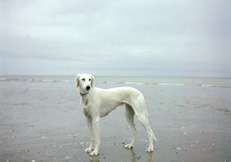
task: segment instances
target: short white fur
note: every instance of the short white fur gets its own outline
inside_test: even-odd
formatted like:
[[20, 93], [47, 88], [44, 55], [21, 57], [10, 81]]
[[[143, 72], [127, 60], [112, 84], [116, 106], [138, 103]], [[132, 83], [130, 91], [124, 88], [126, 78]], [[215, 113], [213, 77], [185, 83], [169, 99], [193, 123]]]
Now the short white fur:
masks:
[[109, 114], [109, 113], [123, 103], [125, 106], [125, 112], [126, 118], [132, 130], [133, 134], [132, 138], [131, 143], [124, 146], [126, 148], [133, 148], [137, 133], [134, 123], [134, 116], [135, 114], [138, 120], [145, 129], [147, 133], [149, 141], [149, 145], [146, 151], [148, 152], [152, 152], [154, 148], [153, 143], [153, 139], [156, 140], [155, 136], [149, 124], [147, 110], [145, 101], [144, 97], [141, 92], [134, 88], [128, 87], [124, 87], [107, 89], [103, 89], [94, 87], [94, 77], [90, 74], [78, 74], [76, 78], [76, 84], [78, 88], [79, 86], [80, 93], [82, 97], [81, 104], [86, 119], [90, 137], [90, 144], [89, 148], [85, 149], [85, 152], [89, 152], [91, 156], [98, 155], [100, 142], [100, 134], [99, 123], [101, 118]]

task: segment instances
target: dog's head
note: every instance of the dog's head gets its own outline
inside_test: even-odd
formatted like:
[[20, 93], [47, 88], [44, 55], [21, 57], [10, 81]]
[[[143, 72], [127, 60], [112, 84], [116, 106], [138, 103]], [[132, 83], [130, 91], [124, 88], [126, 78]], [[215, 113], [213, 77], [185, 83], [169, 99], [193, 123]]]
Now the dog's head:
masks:
[[78, 74], [76, 78], [76, 83], [77, 89], [79, 86], [80, 90], [81, 91], [86, 92], [90, 91], [91, 88], [93, 88], [94, 78], [91, 74]]

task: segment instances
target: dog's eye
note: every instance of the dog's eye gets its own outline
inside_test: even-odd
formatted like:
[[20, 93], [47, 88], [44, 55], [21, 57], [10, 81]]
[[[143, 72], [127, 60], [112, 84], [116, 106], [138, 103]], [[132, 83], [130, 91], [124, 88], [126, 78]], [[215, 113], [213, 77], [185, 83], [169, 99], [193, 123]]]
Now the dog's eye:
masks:
[[88, 80], [91, 81], [91, 79]]
[[83, 78], [82, 81], [85, 81], [85, 78]]

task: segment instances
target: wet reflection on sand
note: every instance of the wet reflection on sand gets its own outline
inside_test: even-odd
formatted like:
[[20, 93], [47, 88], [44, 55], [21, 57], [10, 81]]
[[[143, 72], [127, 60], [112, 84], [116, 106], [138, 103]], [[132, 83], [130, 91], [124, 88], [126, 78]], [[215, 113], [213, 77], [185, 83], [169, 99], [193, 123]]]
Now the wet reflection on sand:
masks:
[[[142, 157], [137, 155], [136, 154], [134, 151], [134, 149], [129, 149], [125, 148], [124, 149], [128, 151], [126, 152], [130, 152], [130, 156], [130, 162], [135, 162], [139, 161]], [[98, 159], [100, 159], [100, 155], [94, 156], [90, 156], [89, 154], [89, 162], [97, 162], [101, 161]], [[147, 162], [153, 162], [153, 152], [147, 152], [147, 155], [148, 157], [144, 159], [148, 159]], [[129, 161], [129, 160], [125, 159], [123, 160], [128, 161]]]

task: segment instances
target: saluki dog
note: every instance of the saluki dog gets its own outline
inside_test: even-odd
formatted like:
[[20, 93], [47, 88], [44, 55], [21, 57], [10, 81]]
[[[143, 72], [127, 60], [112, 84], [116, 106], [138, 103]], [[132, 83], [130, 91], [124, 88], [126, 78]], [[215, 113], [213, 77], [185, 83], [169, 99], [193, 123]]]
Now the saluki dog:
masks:
[[122, 104], [126, 105], [125, 106], [126, 118], [131, 128], [133, 133], [133, 137], [130, 144], [123, 146], [126, 148], [133, 148], [137, 133], [134, 123], [134, 114], [142, 125], [145, 129], [148, 135], [149, 143], [149, 147], [145, 150], [148, 152], [152, 152], [154, 148], [153, 145], [153, 139], [156, 140], [153, 132], [149, 124], [147, 110], [145, 101], [144, 97], [141, 92], [136, 89], [129, 87], [123, 87], [107, 89], [103, 89], [94, 87], [94, 77], [90, 74], [78, 74], [76, 78], [76, 84], [80, 91], [80, 94], [82, 98], [81, 105], [83, 109], [83, 112], [86, 118], [88, 128], [90, 137], [90, 144], [89, 148], [85, 149], [85, 152], [89, 152], [91, 156], [98, 155], [99, 148], [100, 142], [100, 135], [99, 122], [101, 118], [109, 114], [113, 110]]

